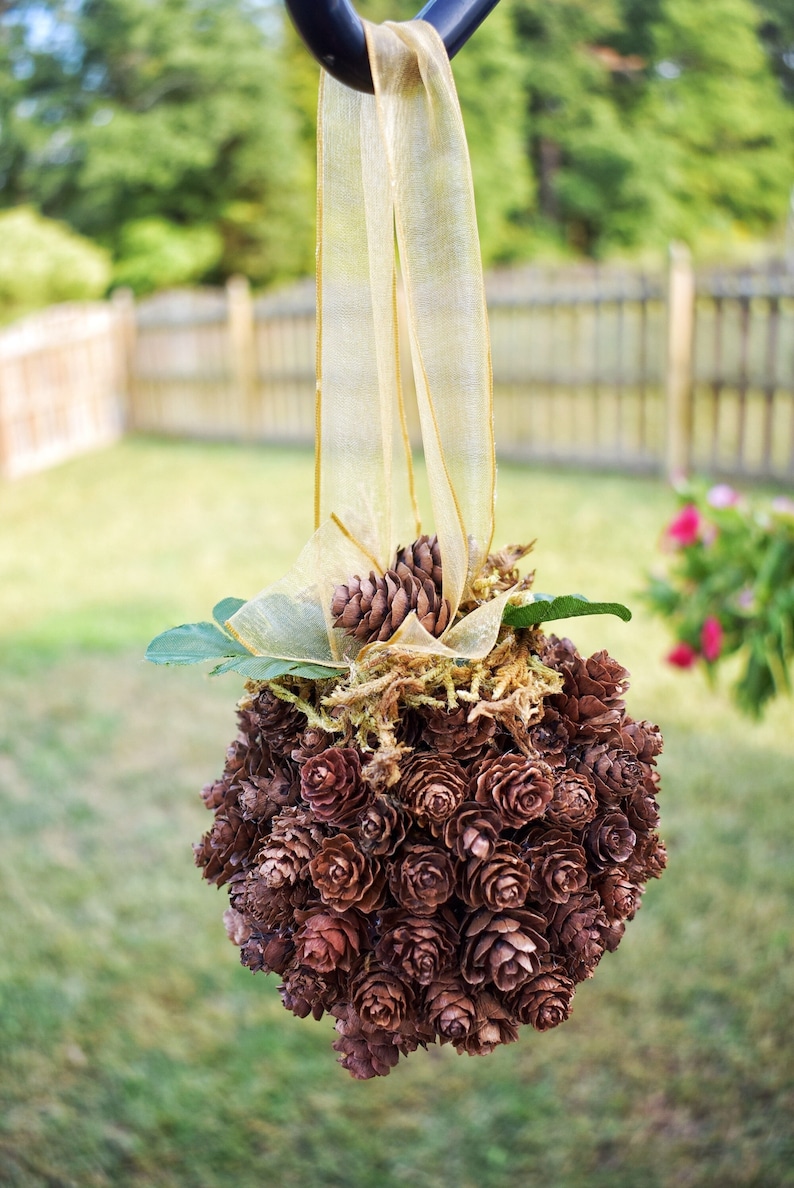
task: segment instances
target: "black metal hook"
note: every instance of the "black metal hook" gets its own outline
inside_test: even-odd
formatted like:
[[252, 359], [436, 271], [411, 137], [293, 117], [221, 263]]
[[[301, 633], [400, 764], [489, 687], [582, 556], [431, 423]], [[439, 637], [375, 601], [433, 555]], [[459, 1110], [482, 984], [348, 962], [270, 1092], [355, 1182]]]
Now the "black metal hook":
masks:
[[[373, 93], [373, 83], [367, 53], [362, 22], [349, 0], [285, 0], [287, 9], [298, 32], [308, 49], [324, 68], [339, 81], [359, 91]], [[430, 0], [415, 17], [433, 25], [442, 37], [450, 59], [454, 56], [494, 8], [499, 0]]]

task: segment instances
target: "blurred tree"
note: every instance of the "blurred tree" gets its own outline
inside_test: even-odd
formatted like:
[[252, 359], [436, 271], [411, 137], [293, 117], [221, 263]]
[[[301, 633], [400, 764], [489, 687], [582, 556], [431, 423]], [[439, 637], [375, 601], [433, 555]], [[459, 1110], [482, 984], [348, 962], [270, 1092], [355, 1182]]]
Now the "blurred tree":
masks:
[[47, 305], [72, 300], [83, 300], [102, 296], [107, 287], [111, 273], [110, 259], [103, 250], [58, 222], [44, 218], [28, 208], [21, 207], [0, 213], [0, 323]]
[[782, 86], [784, 94], [788, 101], [794, 103], [794, 3], [790, 0], [757, 0], [757, 5], [761, 18], [760, 34], [762, 43], [770, 59]]
[[744, 232], [762, 232], [784, 220], [789, 192], [794, 181], [794, 114], [784, 101], [759, 39], [760, 12], [750, 0], [712, 0], [706, 5], [684, 0], [664, 0], [658, 21], [654, 26], [654, 76], [637, 122], [638, 136], [651, 135], [663, 160], [666, 197], [661, 228], [668, 234], [692, 239], [733, 227]]
[[[151, 286], [142, 263], [158, 239], [169, 257], [170, 282], [221, 277], [240, 270], [261, 284], [311, 268], [313, 211], [311, 160], [300, 134], [300, 118], [284, 84], [281, 23], [266, 0], [91, 0], [37, 0], [33, 3], [12, 3], [6, 16], [4, 46], [12, 78], [24, 78], [25, 100], [14, 103], [11, 133], [1, 156], [6, 176], [4, 202], [31, 201], [111, 248], [125, 276], [140, 290]], [[124, 266], [130, 251], [136, 263]]]

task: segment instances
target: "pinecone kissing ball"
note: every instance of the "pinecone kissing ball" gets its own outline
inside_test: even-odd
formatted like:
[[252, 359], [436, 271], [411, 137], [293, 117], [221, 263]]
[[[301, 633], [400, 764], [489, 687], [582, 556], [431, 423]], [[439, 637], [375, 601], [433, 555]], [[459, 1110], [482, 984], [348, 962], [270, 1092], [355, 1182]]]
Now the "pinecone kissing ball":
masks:
[[[238, 710], [239, 734], [228, 750], [223, 776], [202, 791], [215, 822], [194, 850], [206, 881], [228, 887], [227, 933], [252, 972], [278, 973], [284, 1006], [299, 1017], [334, 1018], [339, 1061], [357, 1080], [388, 1074], [402, 1055], [437, 1042], [477, 1056], [516, 1039], [523, 1024], [542, 1032], [568, 1019], [576, 984], [591, 976], [605, 951], [613, 951], [639, 907], [646, 881], [661, 876], [667, 856], [658, 834], [656, 758], [663, 745], [658, 727], [629, 718], [624, 701], [629, 673], [603, 651], [585, 659], [568, 640], [505, 626], [485, 661], [448, 661], [407, 653], [376, 654], [353, 666], [349, 675], [319, 682], [289, 677], [250, 683]], [[399, 553], [385, 577], [353, 578], [335, 591], [332, 610], [338, 626], [363, 641], [388, 639], [411, 610], [438, 636], [449, 622], [437, 541], [424, 537]], [[472, 598], [485, 600], [519, 580], [514, 565], [525, 550], [509, 549], [490, 557]]]

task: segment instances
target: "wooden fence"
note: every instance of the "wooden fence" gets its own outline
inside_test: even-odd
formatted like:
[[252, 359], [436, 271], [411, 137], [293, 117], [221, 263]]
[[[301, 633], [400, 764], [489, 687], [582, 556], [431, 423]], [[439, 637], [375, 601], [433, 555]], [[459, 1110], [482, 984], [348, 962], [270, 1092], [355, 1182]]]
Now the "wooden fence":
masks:
[[0, 333], [0, 475], [11, 478], [48, 467], [76, 454], [105, 445], [119, 436], [123, 427], [123, 389], [126, 372], [122, 326], [113, 302], [54, 307], [17, 323]]
[[[533, 267], [492, 273], [486, 280], [493, 349], [496, 438], [500, 456], [678, 475], [691, 469], [704, 474], [794, 483], [794, 274], [778, 261], [744, 270], [724, 269], [694, 274], [686, 250], [673, 249], [667, 271], [579, 265], [553, 269]], [[216, 439], [311, 443], [314, 430], [314, 285], [309, 281], [279, 293], [253, 299], [245, 281], [237, 278], [224, 289], [165, 292], [136, 304], [122, 294], [107, 313], [107, 357], [94, 345], [95, 358], [79, 365], [92, 383], [63, 390], [57, 407], [88, 407], [104, 384], [109, 410], [96, 421], [95, 434], [118, 431], [120, 389], [126, 390], [126, 425], [140, 431]], [[35, 421], [34, 408], [55, 406], [55, 370], [51, 368], [47, 399], [31, 398], [17, 382], [16, 396], [9, 398], [8, 363], [0, 344], [0, 453], [7, 475], [27, 470], [19, 426]], [[67, 422], [50, 415], [51, 441], [35, 457], [55, 459], [73, 450], [64, 441], [88, 443], [73, 431], [57, 446], [55, 426]], [[415, 412], [409, 417], [415, 440], [419, 433]], [[116, 377], [119, 369], [127, 376], [123, 386]], [[9, 436], [9, 418], [18, 428]]]

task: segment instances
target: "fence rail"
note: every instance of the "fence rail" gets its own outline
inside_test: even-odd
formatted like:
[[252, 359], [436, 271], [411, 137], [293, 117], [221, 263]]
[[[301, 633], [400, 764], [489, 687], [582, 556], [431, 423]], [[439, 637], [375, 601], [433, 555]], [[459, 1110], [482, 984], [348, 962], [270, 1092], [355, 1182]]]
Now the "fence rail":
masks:
[[[674, 249], [667, 271], [579, 265], [553, 269], [533, 267], [491, 273], [486, 282], [492, 339], [496, 438], [501, 456], [674, 474], [684, 471], [794, 483], [794, 276], [780, 260], [750, 269], [722, 269], [694, 273], [685, 249]], [[142, 431], [226, 440], [311, 442], [314, 431], [315, 300], [313, 283], [301, 283], [284, 292], [253, 298], [244, 279], [236, 278], [223, 288], [162, 293], [136, 304], [124, 293], [110, 306], [91, 307], [95, 320], [103, 310], [105, 330], [44, 340], [59, 322], [56, 310], [41, 315], [40, 345], [31, 344], [27, 363], [19, 327], [0, 333], [0, 468], [10, 476], [110, 438], [118, 432], [123, 399], [127, 426]], [[419, 436], [415, 409], [408, 417], [415, 440]], [[42, 354], [50, 359], [50, 371], [34, 360]], [[16, 335], [16, 354], [2, 344]], [[94, 342], [88, 355], [78, 342]]]

